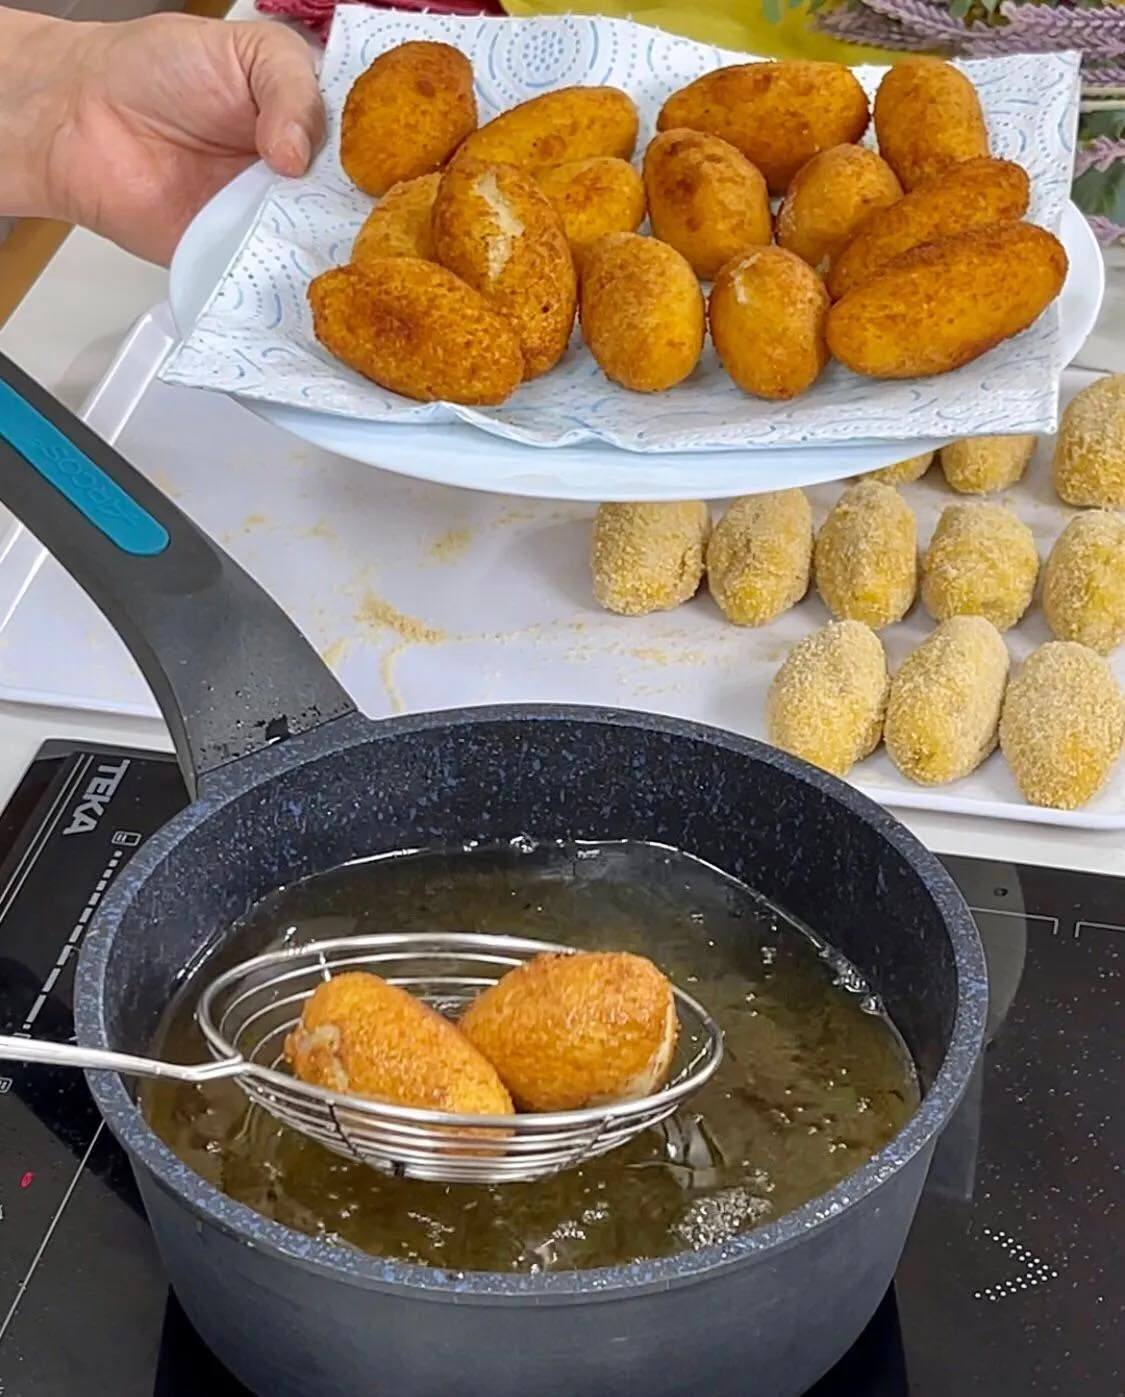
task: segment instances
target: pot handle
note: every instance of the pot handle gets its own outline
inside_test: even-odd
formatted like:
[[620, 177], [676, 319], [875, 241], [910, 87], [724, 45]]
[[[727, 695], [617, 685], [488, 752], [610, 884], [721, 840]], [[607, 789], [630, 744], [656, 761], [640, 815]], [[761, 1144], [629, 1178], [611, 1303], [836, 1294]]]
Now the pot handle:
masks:
[[170, 731], [191, 797], [206, 774], [277, 741], [354, 712], [352, 701], [294, 624], [264, 590], [149, 481], [82, 422], [5, 357], [0, 354], [0, 498], [82, 586], [120, 635], [151, 687]]

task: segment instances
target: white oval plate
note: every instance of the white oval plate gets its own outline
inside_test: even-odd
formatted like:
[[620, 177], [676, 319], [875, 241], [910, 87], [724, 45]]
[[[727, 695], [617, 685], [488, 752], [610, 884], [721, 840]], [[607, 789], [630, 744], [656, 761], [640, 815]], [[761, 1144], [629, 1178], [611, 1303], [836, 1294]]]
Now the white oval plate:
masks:
[[[251, 412], [319, 448], [395, 473], [437, 483], [517, 496], [583, 501], [713, 499], [831, 481], [861, 474], [940, 447], [942, 440], [886, 441], [738, 451], [638, 455], [598, 443], [545, 450], [479, 432], [467, 425], [390, 426], [239, 398]], [[175, 252], [170, 271], [170, 302], [179, 335], [188, 333], [254, 223], [257, 211], [275, 177], [260, 163], [244, 172], [210, 201], [191, 223]], [[1086, 220], [1073, 204], [1066, 205], [1059, 234], [1070, 260], [1070, 271], [1059, 302], [1063, 361], [1068, 364], [1078, 353], [1098, 318], [1106, 280], [1101, 252]]]

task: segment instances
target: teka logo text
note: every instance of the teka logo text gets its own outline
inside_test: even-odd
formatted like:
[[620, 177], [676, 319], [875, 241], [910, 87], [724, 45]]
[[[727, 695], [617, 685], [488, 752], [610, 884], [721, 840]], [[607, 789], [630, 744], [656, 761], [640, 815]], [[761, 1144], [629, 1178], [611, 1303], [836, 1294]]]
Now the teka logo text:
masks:
[[96, 773], [90, 780], [71, 815], [70, 821], [63, 831], [64, 835], [90, 832], [94, 830], [109, 804], [130, 764], [130, 759], [124, 759], [115, 764], [104, 762], [98, 766]]

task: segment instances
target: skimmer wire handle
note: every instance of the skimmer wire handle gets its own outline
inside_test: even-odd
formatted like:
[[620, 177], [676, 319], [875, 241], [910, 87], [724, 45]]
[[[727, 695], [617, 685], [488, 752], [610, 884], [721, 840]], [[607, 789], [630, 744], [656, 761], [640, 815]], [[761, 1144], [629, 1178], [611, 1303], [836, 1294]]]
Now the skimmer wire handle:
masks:
[[247, 1068], [244, 1059], [237, 1057], [196, 1065], [182, 1065], [121, 1053], [12, 1036], [0, 1035], [0, 1059], [92, 1070], [109, 1070], [129, 1075], [150, 1078], [168, 1078], [192, 1083], [237, 1076]]

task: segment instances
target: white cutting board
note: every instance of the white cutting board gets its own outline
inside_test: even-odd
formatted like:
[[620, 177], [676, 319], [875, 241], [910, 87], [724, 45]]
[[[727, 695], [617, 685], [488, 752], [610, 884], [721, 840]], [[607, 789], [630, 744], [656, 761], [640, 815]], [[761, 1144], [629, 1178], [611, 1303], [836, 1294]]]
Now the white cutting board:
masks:
[[[706, 594], [673, 612], [642, 618], [612, 617], [593, 604], [586, 567], [591, 506], [516, 500], [413, 481], [324, 453], [291, 438], [226, 398], [156, 383], [153, 373], [174, 333], [166, 309], [142, 319], [88, 408], [88, 420], [237, 558], [284, 606], [369, 715], [498, 702], [545, 701], [603, 704], [675, 714], [761, 737], [765, 688], [791, 643], [823, 624], [827, 614], [815, 594], [765, 629], [750, 630], [729, 625]], [[0, 545], [0, 699], [147, 715], [156, 707], [125, 649], [86, 597], [24, 531], [16, 529]], [[881, 752], [854, 770], [855, 784], [888, 805], [1125, 830], [1125, 760], [1107, 788], [1082, 812], [1051, 812], [1026, 806], [998, 753], [968, 779], [932, 790], [908, 783]], [[1008, 497], [1035, 532], [1043, 557], [1072, 512], [1059, 504], [1049, 482], [1050, 442], [1044, 441], [1027, 479]], [[955, 499], [936, 470], [904, 493], [917, 514], [923, 546], [943, 506]], [[883, 634], [894, 666], [933, 628], [918, 605], [906, 621]], [[1015, 661], [1050, 637], [1037, 607], [1006, 639]], [[817, 524], [841, 492], [838, 484], [810, 489]], [[1066, 399], [1092, 376], [1071, 372], [1066, 379]], [[1125, 682], [1125, 648], [1113, 662]]]

